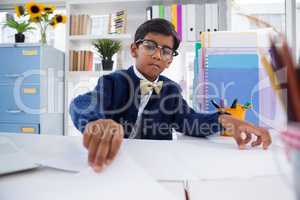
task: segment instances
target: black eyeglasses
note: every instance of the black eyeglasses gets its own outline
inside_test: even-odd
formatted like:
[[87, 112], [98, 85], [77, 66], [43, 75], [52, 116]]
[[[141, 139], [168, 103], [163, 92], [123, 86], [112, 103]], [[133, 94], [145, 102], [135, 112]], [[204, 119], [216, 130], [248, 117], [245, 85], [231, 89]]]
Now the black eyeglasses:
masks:
[[144, 48], [146, 53], [150, 56], [154, 55], [157, 49], [159, 48], [160, 50], [160, 54], [162, 58], [164, 61], [168, 61], [172, 59], [173, 57], [178, 55], [178, 53], [179, 52], [175, 51], [169, 47], [163, 46], [159, 46], [155, 41], [144, 39], [140, 39], [135, 42], [137, 44], [142, 44]]

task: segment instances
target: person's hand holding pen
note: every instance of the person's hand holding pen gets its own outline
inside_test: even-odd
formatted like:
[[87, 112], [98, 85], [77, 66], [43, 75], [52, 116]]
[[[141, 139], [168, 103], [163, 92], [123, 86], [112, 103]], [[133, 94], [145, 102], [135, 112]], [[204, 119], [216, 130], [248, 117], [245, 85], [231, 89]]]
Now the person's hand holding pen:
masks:
[[253, 147], [262, 145], [264, 150], [265, 149], [266, 149], [270, 146], [271, 142], [271, 137], [267, 129], [254, 126], [253, 124], [240, 120], [235, 118], [230, 115], [223, 114], [219, 116], [219, 121], [224, 128], [229, 132], [232, 133], [233, 137], [235, 140], [237, 144], [240, 149], [245, 149], [247, 144], [251, 141], [252, 141], [252, 136], [256, 136], [256, 140], [251, 143], [252, 148]]
[[83, 136], [83, 143], [84, 147], [88, 150], [88, 161], [90, 166], [97, 172], [101, 171], [105, 165], [109, 165], [113, 160], [116, 156], [119, 150], [123, 140], [124, 132], [122, 125], [119, 124], [112, 120], [108, 119], [101, 119], [94, 121], [87, 124]]

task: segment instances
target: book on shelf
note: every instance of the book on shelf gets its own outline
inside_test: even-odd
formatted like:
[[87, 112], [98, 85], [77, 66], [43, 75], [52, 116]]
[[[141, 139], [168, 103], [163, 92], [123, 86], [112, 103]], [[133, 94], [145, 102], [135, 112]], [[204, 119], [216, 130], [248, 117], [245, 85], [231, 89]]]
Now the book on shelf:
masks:
[[70, 35], [90, 35], [88, 34], [94, 35], [115, 34], [122, 34], [127, 32], [127, 11], [125, 10], [116, 11], [118, 12], [102, 15], [71, 15], [70, 18]]
[[109, 33], [112, 34], [116, 33], [117, 34], [123, 34], [127, 32], [127, 11], [125, 10], [121, 10], [119, 11], [115, 12], [117, 13], [110, 14], [109, 19]]
[[71, 50], [69, 54], [69, 70], [72, 71], [92, 71], [93, 69], [93, 53], [94, 52], [85, 50], [79, 51]]
[[195, 4], [190, 4], [174, 3], [170, 5], [164, 5], [162, 4], [158, 5], [154, 5], [146, 8], [146, 14], [147, 20], [155, 18], [163, 18], [169, 21], [174, 25], [175, 29], [178, 33], [179, 38], [183, 41], [199, 41], [201, 33], [206, 31], [210, 32], [214, 32], [219, 31], [219, 20], [220, 12], [218, 3], [206, 3], [202, 1], [202, 2]]
[[94, 35], [99, 35], [108, 34], [109, 32], [109, 14], [105, 15], [95, 15], [91, 16], [91, 34]]
[[71, 15], [70, 18], [70, 35], [86, 35], [90, 34], [91, 30], [91, 17], [88, 15]]

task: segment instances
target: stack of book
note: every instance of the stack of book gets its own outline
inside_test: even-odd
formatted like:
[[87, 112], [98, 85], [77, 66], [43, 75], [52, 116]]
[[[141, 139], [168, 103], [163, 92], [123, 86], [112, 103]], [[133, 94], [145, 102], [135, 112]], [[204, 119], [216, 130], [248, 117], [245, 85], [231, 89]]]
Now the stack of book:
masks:
[[113, 34], [114, 33], [121, 34], [126, 33], [127, 25], [127, 11], [125, 10], [119, 10], [121, 11], [117, 11], [115, 14], [111, 14], [110, 17], [110, 22], [109, 27], [110, 25], [110, 29], [109, 33]]
[[121, 34], [126, 33], [127, 29], [127, 11], [125, 10], [120, 10], [115, 13], [111, 14], [103, 15], [95, 15], [91, 16], [87, 15], [71, 15], [70, 18], [70, 35], [86, 35], [90, 34], [95, 35], [108, 34], [115, 34], [113, 33]]
[[85, 51], [76, 51], [72, 50], [71, 52], [70, 50], [70, 57], [69, 55], [70, 61], [69, 59], [70, 67], [70, 71], [92, 71], [93, 69], [93, 52], [84, 50]]
[[71, 15], [70, 18], [70, 35], [85, 35], [90, 34], [91, 30], [91, 17], [88, 15]]
[[100, 35], [109, 33], [109, 23], [110, 15], [94, 15], [92, 16], [91, 17], [92, 21], [91, 32], [92, 35]]

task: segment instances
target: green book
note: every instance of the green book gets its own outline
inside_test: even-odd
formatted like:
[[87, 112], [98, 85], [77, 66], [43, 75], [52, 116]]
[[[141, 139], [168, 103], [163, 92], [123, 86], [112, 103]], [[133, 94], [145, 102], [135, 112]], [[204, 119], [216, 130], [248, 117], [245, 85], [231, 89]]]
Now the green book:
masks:
[[164, 18], [165, 16], [165, 6], [163, 5], [159, 5], [159, 18]]

